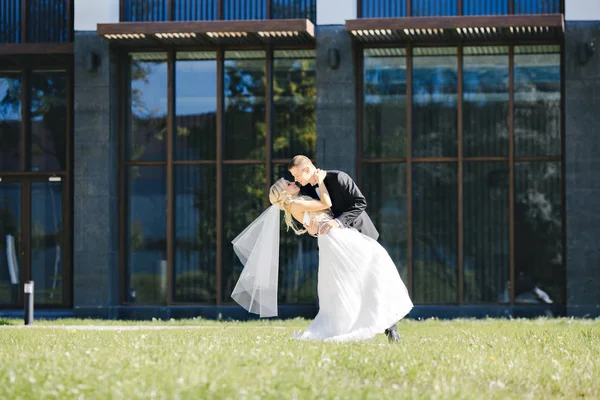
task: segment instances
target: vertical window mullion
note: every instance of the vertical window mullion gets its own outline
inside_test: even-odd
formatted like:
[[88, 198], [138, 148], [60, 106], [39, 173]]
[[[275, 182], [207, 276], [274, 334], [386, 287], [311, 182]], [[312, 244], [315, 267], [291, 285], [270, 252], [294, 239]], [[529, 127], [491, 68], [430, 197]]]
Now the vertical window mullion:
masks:
[[167, 138], [166, 149], [167, 155], [166, 159], [167, 165], [166, 171], [167, 179], [167, 208], [166, 215], [167, 221], [166, 225], [167, 229], [166, 235], [167, 249], [167, 292], [166, 297], [167, 305], [172, 305], [174, 286], [173, 274], [174, 268], [174, 256], [173, 251], [174, 245], [173, 241], [174, 235], [173, 223], [174, 217], [174, 213], [173, 156], [173, 144], [174, 120], [175, 106], [174, 102], [175, 90], [175, 64], [175, 55], [172, 49], [167, 56], [167, 79], [168, 83], [167, 98], [168, 103], [167, 124]]
[[[123, 304], [127, 302], [127, 298], [125, 295], [127, 277], [126, 264], [126, 235], [127, 231], [126, 224], [127, 217], [125, 178], [125, 141], [127, 125], [126, 120], [128, 115], [125, 110], [129, 105], [130, 97], [129, 93], [130, 89], [129, 83], [130, 75], [130, 58], [124, 54], [120, 52], [118, 61], [122, 68], [121, 73], [119, 73], [119, 97], [120, 101], [119, 124], [120, 135], [119, 142], [119, 233], [120, 231], [119, 241], [119, 303]], [[121, 6], [123, 7], [125, 0], [121, 0]]]
[[[217, 52], [217, 128], [216, 151], [216, 246], [216, 305], [222, 304], [222, 267], [223, 261], [222, 257], [223, 235], [223, 222], [222, 217], [223, 213], [222, 206], [223, 181], [222, 177], [223, 171], [223, 142], [222, 138], [223, 134], [224, 84], [224, 51], [220, 48]], [[218, 19], [222, 18], [222, 14], [219, 10]], [[222, 0], [218, 0], [218, 4], [222, 7]]]
[[[266, 158], [265, 162], [266, 166], [266, 189], [265, 193], [269, 193], [272, 177], [272, 139], [273, 117], [273, 58], [273, 50], [270, 45], [266, 53], [266, 72], [265, 104], [266, 118], [266, 136], [265, 145], [266, 147], [265, 152]], [[265, 208], [270, 206], [269, 200], [265, 198]]]
[[[413, 298], [413, 250], [412, 246], [413, 242], [412, 225], [412, 145], [411, 141], [412, 137], [412, 92], [413, 78], [412, 45], [408, 43], [406, 54], [406, 69], [407, 73], [406, 94], [406, 111], [407, 125], [406, 130], [407, 134], [406, 143], [406, 158], [407, 206], [407, 257], [408, 263], [407, 270], [408, 280], [407, 285], [410, 297]], [[407, 4], [410, 4], [410, 0], [407, 0]]]
[[457, 140], [458, 146], [457, 152], [458, 156], [458, 172], [457, 176], [458, 182], [458, 208], [457, 212], [458, 232], [458, 247], [457, 251], [458, 257], [458, 304], [462, 304], [464, 300], [464, 284], [463, 241], [464, 237], [463, 232], [463, 103], [463, 47], [458, 48], [457, 99], [457, 105], [458, 123], [457, 132], [458, 136]]
[[32, 86], [31, 82], [32, 74], [30, 70], [23, 70], [23, 79], [21, 84], [22, 96], [22, 141], [21, 145], [22, 153], [22, 171], [30, 171], [31, 165], [31, 92]]
[[[362, 142], [363, 142], [365, 114], [364, 107], [364, 78], [365, 73], [364, 56], [364, 48], [360, 48], [356, 54], [357, 73], [356, 74], [356, 86], [357, 106], [356, 110], [357, 116], [357, 163], [356, 174], [357, 178], [356, 182], [359, 187], [362, 187], [363, 175], [362, 167], [364, 166], [363, 159]], [[363, 3], [359, 0], [359, 7]]]
[[514, 45], [509, 45], [509, 108], [508, 112], [509, 118], [509, 161], [508, 159], [509, 167], [509, 243], [510, 265], [510, 304], [512, 307], [515, 303], [515, 255], [514, 232], [515, 201], [514, 160]]

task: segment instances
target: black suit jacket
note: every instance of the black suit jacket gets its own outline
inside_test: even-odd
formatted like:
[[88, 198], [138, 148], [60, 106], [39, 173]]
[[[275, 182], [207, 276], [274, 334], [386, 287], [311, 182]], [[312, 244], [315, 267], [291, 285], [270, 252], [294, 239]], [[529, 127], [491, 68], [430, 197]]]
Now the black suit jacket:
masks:
[[[350, 176], [341, 171], [332, 170], [327, 172], [324, 183], [328, 190], [332, 203], [331, 209], [335, 218], [339, 220], [346, 228], [355, 228], [360, 232], [376, 240], [379, 234], [372, 221], [365, 211], [367, 207], [366, 199]], [[305, 186], [301, 187], [301, 194], [306, 195], [318, 200], [319, 198], [316, 192], [316, 188], [309, 184]]]

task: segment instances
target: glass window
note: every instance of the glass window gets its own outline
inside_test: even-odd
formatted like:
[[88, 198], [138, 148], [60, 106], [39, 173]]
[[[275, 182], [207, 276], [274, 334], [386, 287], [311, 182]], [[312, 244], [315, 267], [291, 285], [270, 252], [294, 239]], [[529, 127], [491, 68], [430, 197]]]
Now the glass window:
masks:
[[62, 197], [62, 182], [31, 182], [31, 237], [30, 241], [31, 251], [31, 278], [35, 283], [35, 302], [39, 304], [61, 304], [63, 300], [64, 256], [63, 220], [62, 209], [63, 204]]
[[[298, 236], [292, 230], [288, 230], [283, 218], [281, 218], [279, 272], [278, 298], [279, 304], [317, 304], [318, 255], [317, 240], [307, 235]], [[273, 181], [283, 177], [289, 180], [293, 179], [287, 168], [287, 163], [274, 165], [272, 175]]]
[[458, 61], [456, 48], [415, 48], [413, 52], [412, 115], [412, 157], [457, 157], [457, 144], [458, 112], [457, 103]]
[[508, 162], [476, 162], [465, 162], [463, 166], [463, 257], [464, 279], [464, 302], [468, 304], [481, 303], [505, 303], [510, 301], [510, 257], [509, 240], [510, 236], [509, 225], [509, 167]]
[[365, 163], [362, 167], [362, 181], [361, 190], [367, 200], [369, 215], [378, 230], [380, 235], [378, 240], [387, 250], [399, 271], [404, 282], [408, 287], [408, 224], [407, 201], [408, 196], [407, 187], [406, 163]]
[[266, 169], [264, 164], [236, 164], [223, 166], [223, 197], [222, 201], [223, 213], [223, 263], [222, 270], [223, 302], [232, 302], [230, 295], [238, 279], [243, 267], [232, 246], [231, 241], [264, 211], [267, 200], [266, 185]]
[[190, 303], [215, 303], [216, 299], [216, 174], [216, 165], [176, 165], [174, 171], [175, 204], [174, 217], [175, 241], [174, 245], [175, 259], [174, 284], [175, 284], [173, 300], [177, 302]]
[[457, 163], [416, 163], [412, 165], [412, 199], [413, 259], [413, 302], [420, 303], [455, 304], [458, 299], [458, 195]]
[[[314, 158], [316, 137], [316, 70], [314, 50], [273, 50], [271, 143], [267, 143], [267, 61], [267, 50], [226, 51], [220, 66], [215, 51], [182, 51], [174, 53], [173, 139], [168, 141], [168, 53], [131, 53], [129, 59], [130, 114], [127, 119], [125, 172], [126, 182], [127, 226], [123, 235], [127, 249], [125, 299], [128, 304], [167, 304], [169, 300], [173, 303], [232, 303], [230, 295], [242, 267], [232, 248], [231, 240], [264, 211], [268, 201], [266, 191], [270, 180], [287, 174], [287, 163], [281, 161], [301, 152]], [[296, 238], [283, 233], [279, 301], [290, 304], [315, 303], [318, 256], [315, 241], [311, 238]], [[217, 131], [222, 131], [222, 162], [218, 162]], [[217, 291], [217, 259], [221, 259], [221, 290]], [[219, 68], [223, 68], [223, 92], [217, 93]], [[172, 210], [167, 210], [167, 189], [173, 187]], [[223, 121], [217, 119], [217, 106], [223, 100]], [[167, 254], [170, 245], [173, 249], [173, 265], [168, 265]], [[268, 151], [272, 160], [270, 176], [266, 176]], [[221, 221], [217, 220], [217, 204], [222, 208]], [[166, 227], [173, 225], [173, 234], [170, 238]], [[222, 229], [221, 238], [216, 237], [219, 223]], [[167, 151], [172, 151], [172, 161], [167, 159]], [[170, 287], [166, 277], [172, 277]]]
[[[413, 48], [412, 90], [412, 160], [403, 160], [406, 138], [389, 134], [404, 127], [405, 103], [399, 100], [406, 92], [404, 75], [390, 70], [406, 67], [402, 48], [364, 49], [362, 150], [360, 154], [361, 187], [369, 203], [369, 213], [380, 230], [380, 240], [392, 255], [403, 276], [412, 275], [413, 301], [428, 304], [504, 304], [509, 303], [513, 288], [517, 304], [565, 304], [565, 271], [563, 259], [563, 185], [561, 165], [562, 128], [560, 47], [554, 45], [514, 46], [514, 120], [510, 121], [509, 46], [463, 46], [463, 74], [457, 77], [458, 51], [454, 48]], [[509, 146], [512, 124], [515, 144], [514, 182], [510, 182]], [[460, 77], [463, 90], [462, 132], [459, 137], [457, 91]], [[412, 215], [406, 215], [406, 184], [404, 176], [408, 166], [411, 172], [410, 190]], [[412, 259], [408, 260], [406, 234], [408, 222], [412, 230]], [[459, 270], [463, 278], [463, 299], [459, 298]], [[447, 160], [458, 156], [459, 145], [463, 152], [463, 161]], [[514, 227], [511, 233], [510, 209], [514, 208]], [[514, 261], [515, 283], [511, 285], [511, 265]], [[511, 234], [514, 239], [514, 253], [510, 251]], [[402, 265], [411, 265], [410, 273], [403, 271]], [[458, 248], [458, 237], [462, 235], [462, 249]], [[514, 198], [510, 198], [510, 188], [514, 184]], [[462, 210], [462, 221], [458, 221], [458, 210]], [[462, 265], [458, 265], [460, 249], [462, 253]], [[384, 160], [393, 157], [401, 160]]]
[[[510, 300], [509, 287], [510, 269], [509, 234], [509, 166], [507, 162], [468, 162], [463, 163], [463, 242], [464, 302], [468, 304], [479, 303], [504, 303]], [[509, 67], [508, 46], [485, 47], [465, 47], [463, 51], [463, 156], [468, 157], [508, 157], [509, 147]]]
[[67, 80], [65, 71], [34, 71], [31, 76], [31, 171], [53, 171], [66, 169], [67, 134]]
[[216, 160], [217, 106], [217, 64], [215, 52], [178, 52], [175, 64], [175, 124], [174, 155], [176, 160]]
[[290, 159], [297, 154], [303, 154], [311, 158], [315, 158], [316, 132], [316, 66], [314, 50], [282, 50], [274, 52], [273, 71], [273, 147], [272, 158], [277, 159]]
[[514, 72], [515, 76], [514, 105], [515, 154], [517, 157], [524, 156], [561, 156], [561, 93], [560, 50], [559, 46], [515, 46]]
[[127, 125], [126, 148], [126, 159], [132, 161], [161, 161], [166, 160], [166, 145], [168, 101], [167, 53], [132, 53], [130, 57], [129, 73], [130, 77], [129, 102], [130, 111]]
[[20, 165], [22, 157], [21, 151], [22, 109], [21, 94], [22, 96], [21, 73], [0, 73], [0, 171], [16, 171], [21, 169]]
[[544, 298], [535, 288], [542, 290], [554, 304], [565, 304], [565, 267], [563, 257], [563, 208], [562, 197], [563, 185], [560, 161], [538, 161], [536, 162], [518, 162], [515, 166], [515, 228], [515, 303], [545, 303]]
[[508, 46], [500, 47], [465, 47], [463, 60], [463, 157], [508, 156], [509, 123], [509, 97]]
[[167, 241], [166, 222], [167, 218], [166, 189], [166, 168], [162, 166], [131, 166], [126, 168], [127, 224], [125, 235], [127, 252], [126, 287], [126, 302], [136, 304], [165, 304], [167, 292]]
[[265, 58], [267, 54], [263, 51], [225, 51], [224, 73], [224, 159], [253, 159], [257, 160], [265, 158], [266, 131], [265, 72], [266, 63]]
[[406, 87], [407, 83], [406, 60], [406, 53], [404, 49], [364, 49], [364, 58], [363, 89], [364, 94], [363, 107], [363, 124], [362, 155], [366, 158], [402, 158], [406, 157], [407, 122], [406, 117]]
[[22, 266], [21, 251], [22, 247], [21, 242], [21, 225], [22, 215], [21, 204], [22, 194], [21, 192], [22, 186], [20, 182], [0, 181], [0, 296], [0, 305], [14, 305], [18, 302], [22, 292], [21, 286], [22, 282], [21, 275]]

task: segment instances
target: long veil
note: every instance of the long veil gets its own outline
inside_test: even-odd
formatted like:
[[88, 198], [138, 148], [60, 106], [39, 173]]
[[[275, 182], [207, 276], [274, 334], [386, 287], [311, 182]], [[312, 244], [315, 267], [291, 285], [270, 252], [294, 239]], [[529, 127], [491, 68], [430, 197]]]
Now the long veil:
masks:
[[270, 317], [277, 316], [278, 307], [277, 298], [279, 251], [280, 211], [279, 205], [272, 205], [266, 210], [241, 233], [232, 241], [234, 250], [244, 266], [243, 270], [236, 285], [233, 290], [231, 296], [234, 300], [248, 311], [257, 314], [261, 317]]

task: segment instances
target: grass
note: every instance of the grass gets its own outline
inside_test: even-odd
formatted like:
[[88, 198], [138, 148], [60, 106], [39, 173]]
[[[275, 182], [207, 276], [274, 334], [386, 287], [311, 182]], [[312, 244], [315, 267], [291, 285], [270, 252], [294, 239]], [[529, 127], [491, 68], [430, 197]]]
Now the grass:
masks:
[[[600, 320], [547, 319], [527, 320], [451, 320], [403, 321], [398, 325], [402, 341], [395, 345], [389, 345], [382, 335], [369, 342], [345, 344], [299, 342], [289, 338], [292, 331], [303, 329], [309, 322], [299, 319], [284, 321], [223, 322], [201, 320], [137, 322], [80, 320], [36, 321], [35, 327], [20, 327], [22, 321], [2, 320], [13, 326], [0, 326], [0, 399], [75, 398], [148, 398], [191, 399], [317, 398], [321, 399], [440, 398], [520, 398], [600, 398]], [[95, 324], [113, 328], [106, 330], [93, 330]], [[128, 330], [127, 326], [139, 326], [140, 330]], [[74, 326], [89, 325], [87, 330]], [[165, 325], [179, 328], [164, 329]]]

